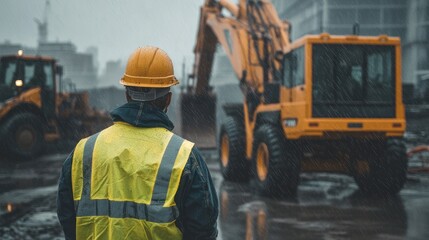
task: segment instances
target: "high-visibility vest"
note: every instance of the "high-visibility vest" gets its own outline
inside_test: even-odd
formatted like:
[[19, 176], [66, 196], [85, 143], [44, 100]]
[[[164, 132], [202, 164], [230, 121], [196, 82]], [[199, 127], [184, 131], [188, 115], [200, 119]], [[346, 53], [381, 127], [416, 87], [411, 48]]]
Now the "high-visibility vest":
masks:
[[76, 216], [76, 239], [182, 239], [182, 233], [176, 226], [175, 221], [179, 215], [174, 198], [177, 191], [183, 170], [194, 144], [177, 136], [164, 128], [140, 128], [121, 122], [115, 122], [115, 124], [95, 135], [80, 141], [75, 148], [72, 165], [72, 185]]

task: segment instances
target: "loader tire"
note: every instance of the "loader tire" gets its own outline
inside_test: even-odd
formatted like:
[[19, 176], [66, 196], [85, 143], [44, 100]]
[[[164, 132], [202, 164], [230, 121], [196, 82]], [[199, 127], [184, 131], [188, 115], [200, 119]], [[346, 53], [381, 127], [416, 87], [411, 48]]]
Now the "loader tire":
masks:
[[[380, 143], [363, 145], [359, 149], [363, 152], [354, 154], [356, 156], [360, 156], [360, 159], [352, 159], [353, 164], [353, 176], [361, 191], [371, 194], [379, 194], [383, 195], [387, 194], [392, 195], [397, 194], [403, 187], [406, 181], [407, 173], [408, 159], [406, 155], [406, 148], [402, 139], [391, 139]], [[357, 170], [358, 166], [357, 162], [365, 157], [366, 159], [367, 170], [362, 172]]]
[[2, 151], [10, 158], [23, 161], [33, 159], [37, 157], [43, 152], [44, 146], [44, 141], [43, 126], [40, 118], [33, 114], [29, 113], [17, 113], [6, 120], [4, 124], [2, 140]]
[[300, 164], [302, 152], [295, 143], [296, 142], [286, 140], [281, 129], [270, 124], [265, 124], [258, 128], [255, 134], [254, 145], [253, 143], [252, 166], [254, 175], [254, 180], [258, 193], [271, 197], [292, 197], [296, 195], [298, 184], [299, 186], [300, 174]]
[[249, 177], [249, 163], [245, 157], [245, 136], [244, 127], [242, 123], [238, 119], [231, 117], [227, 117], [226, 121], [222, 124], [220, 133], [219, 142], [219, 150], [220, 166], [222, 174], [225, 180], [239, 182], [247, 181]]

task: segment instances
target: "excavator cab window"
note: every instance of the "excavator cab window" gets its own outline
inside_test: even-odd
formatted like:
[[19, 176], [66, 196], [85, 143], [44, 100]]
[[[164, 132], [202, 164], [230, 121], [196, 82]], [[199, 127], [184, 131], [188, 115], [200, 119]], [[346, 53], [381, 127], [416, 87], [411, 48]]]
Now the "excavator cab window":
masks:
[[24, 88], [26, 89], [36, 87], [41, 85], [39, 82], [43, 81], [40, 79], [42, 78], [40, 72], [39, 67], [38, 66], [37, 71], [33, 62], [26, 62], [25, 65], [25, 71]]
[[304, 47], [301, 47], [294, 50], [295, 55], [296, 53], [295, 61], [294, 74], [293, 78], [294, 84], [293, 83], [294, 88], [296, 86], [303, 85], [305, 81], [304, 80], [304, 63], [305, 65], [304, 58]]
[[55, 73], [54, 76], [56, 89], [54, 90], [59, 93], [62, 93], [64, 89], [62, 78], [63, 74], [63, 67], [60, 65], [55, 65], [55, 68], [53, 69]]
[[352, 103], [391, 103], [394, 99], [393, 56], [393, 47], [385, 46], [340, 45], [325, 45], [321, 44], [313, 47], [314, 58], [313, 56], [313, 72], [314, 100], [321, 102]]
[[43, 68], [46, 75], [45, 89], [46, 88], [50, 90], [52, 90], [54, 89], [55, 77], [54, 79], [53, 64], [51, 62], [47, 62], [43, 64]]
[[[53, 70], [52, 66], [52, 62], [48, 61], [32, 60], [19, 60], [17, 69], [18, 70], [14, 72], [19, 74], [23, 81], [23, 90], [26, 90], [37, 87], [41, 87], [47, 89], [52, 90], [54, 86]], [[10, 78], [11, 85], [14, 85], [13, 79], [18, 79], [15, 73], [15, 76]]]
[[293, 60], [294, 62], [293, 56], [294, 56], [293, 52], [289, 52], [291, 53], [286, 54], [283, 63], [283, 85], [287, 87], [287, 88], [291, 88], [293, 84], [292, 83], [292, 72], [294, 68], [294, 65]]
[[0, 102], [4, 101], [14, 96], [14, 94], [16, 71], [17, 64], [16, 60], [10, 60], [2, 59], [0, 65]]
[[321, 117], [372, 117], [387, 118], [395, 116], [395, 101], [394, 46], [377, 46], [342, 44], [313, 44], [313, 85], [313, 105], [314, 116]]
[[27, 61], [25, 64], [25, 88], [27, 89], [37, 87], [44, 87], [48, 85], [48, 78], [47, 74], [45, 70], [45, 63], [40, 61]]
[[286, 87], [291, 88], [304, 84], [304, 49], [303, 47], [300, 47], [287, 54], [284, 59], [283, 66], [283, 78], [284, 78], [283, 82]]

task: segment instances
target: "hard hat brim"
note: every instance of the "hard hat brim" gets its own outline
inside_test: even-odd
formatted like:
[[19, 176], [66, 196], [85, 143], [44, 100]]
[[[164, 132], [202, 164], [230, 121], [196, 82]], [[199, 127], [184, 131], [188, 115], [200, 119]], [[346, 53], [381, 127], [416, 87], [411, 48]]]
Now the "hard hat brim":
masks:
[[125, 86], [141, 87], [156, 88], [164, 88], [173, 86], [179, 84], [179, 81], [173, 76], [164, 77], [160, 78], [152, 77], [140, 77], [132, 76], [125, 74], [124, 75], [121, 79], [119, 83]]

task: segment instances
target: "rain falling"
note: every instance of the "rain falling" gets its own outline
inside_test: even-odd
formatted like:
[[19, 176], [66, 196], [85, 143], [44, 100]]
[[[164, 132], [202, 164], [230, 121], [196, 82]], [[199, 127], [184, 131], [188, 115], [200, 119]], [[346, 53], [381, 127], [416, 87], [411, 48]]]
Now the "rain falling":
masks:
[[[114, 1], [110, 0], [78, 1], [54, 0], [24, 1], [1, 0], [0, 17], [0, 239], [78, 239], [96, 235], [101, 239], [198, 239], [246, 240], [291, 239], [429, 239], [429, 21], [429, 2], [425, 0], [295, 0]], [[158, 232], [153, 230], [158, 224], [168, 230]]]

